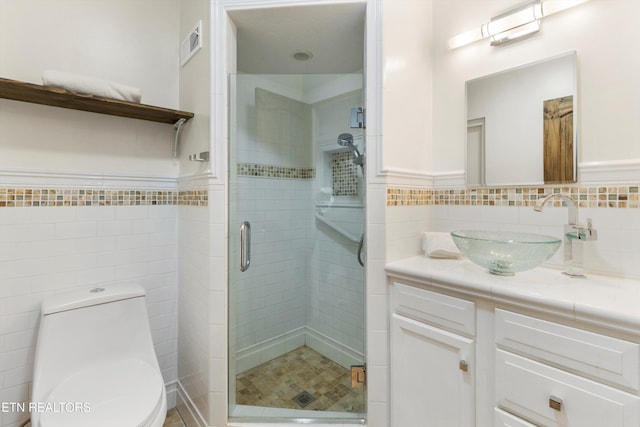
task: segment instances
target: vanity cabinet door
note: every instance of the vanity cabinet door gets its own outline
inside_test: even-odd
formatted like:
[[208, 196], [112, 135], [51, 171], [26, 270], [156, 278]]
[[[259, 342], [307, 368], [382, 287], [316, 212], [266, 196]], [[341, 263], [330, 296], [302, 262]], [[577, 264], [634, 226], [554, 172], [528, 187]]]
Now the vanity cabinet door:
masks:
[[474, 416], [474, 340], [461, 336], [394, 313], [392, 317], [391, 334], [391, 412], [392, 426], [416, 427], [421, 426], [471, 427], [475, 425]]

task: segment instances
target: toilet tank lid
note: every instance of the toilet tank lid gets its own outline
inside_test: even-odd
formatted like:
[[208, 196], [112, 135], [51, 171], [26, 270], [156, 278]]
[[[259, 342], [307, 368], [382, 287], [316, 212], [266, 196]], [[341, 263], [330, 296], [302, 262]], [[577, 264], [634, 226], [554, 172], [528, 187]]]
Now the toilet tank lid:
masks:
[[139, 284], [131, 283], [125, 284], [117, 284], [101, 286], [88, 289], [88, 288], [66, 292], [54, 295], [44, 300], [41, 307], [41, 313], [45, 315], [86, 307], [101, 304], [132, 298], [146, 296], [146, 291]]

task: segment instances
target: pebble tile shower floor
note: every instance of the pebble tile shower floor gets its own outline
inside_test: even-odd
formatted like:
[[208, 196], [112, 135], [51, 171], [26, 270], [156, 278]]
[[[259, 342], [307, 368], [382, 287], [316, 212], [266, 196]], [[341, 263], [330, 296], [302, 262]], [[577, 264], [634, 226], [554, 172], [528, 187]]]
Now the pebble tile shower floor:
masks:
[[[236, 376], [237, 385], [236, 403], [242, 405], [325, 411], [364, 413], [365, 388], [351, 388], [351, 376], [349, 370], [324, 357], [308, 347], [304, 346], [242, 373]], [[316, 398], [303, 407], [293, 399], [304, 391]]]

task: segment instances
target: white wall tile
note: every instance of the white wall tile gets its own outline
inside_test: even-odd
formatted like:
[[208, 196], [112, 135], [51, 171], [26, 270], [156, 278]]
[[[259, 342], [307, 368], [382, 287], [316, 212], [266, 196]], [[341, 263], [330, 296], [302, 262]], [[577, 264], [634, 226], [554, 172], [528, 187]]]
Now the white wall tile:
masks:
[[77, 244], [77, 248], [79, 252], [103, 252], [112, 251], [116, 249], [116, 238], [112, 236], [103, 236], [99, 237], [80, 239], [74, 239], [73, 241]]
[[209, 384], [210, 390], [220, 392], [225, 392], [227, 389], [227, 363], [225, 358], [209, 358]]
[[35, 276], [44, 275], [58, 271], [56, 261], [54, 258], [41, 258], [37, 259], [20, 259], [18, 260], [5, 262], [3, 266], [3, 270], [0, 274], [0, 278], [14, 278]]
[[[96, 260], [98, 255], [90, 253], [87, 254], [81, 253], [54, 257], [55, 267], [54, 272], [74, 272], [83, 269], [96, 267]], [[38, 261], [39, 264], [41, 261]]]
[[115, 220], [116, 206], [87, 206], [77, 210], [77, 217], [78, 221], [111, 221]]
[[[36, 241], [49, 240], [53, 239], [55, 227], [53, 224], [15, 224], [12, 223], [0, 225], [0, 242], [13, 242]], [[15, 209], [19, 211], [23, 209]]]
[[31, 222], [36, 223], [49, 223], [72, 222], [76, 222], [77, 218], [78, 210], [76, 207], [41, 207], [38, 209], [33, 209], [31, 213]]
[[159, 233], [159, 235], [151, 234], [123, 235], [115, 237], [110, 237], [114, 243], [113, 244], [113, 249], [123, 250], [124, 249], [144, 248], [150, 245], [154, 246], [150, 240], [160, 238], [157, 236], [162, 236], [166, 238], [170, 241], [175, 239], [175, 234], [170, 232], [165, 234]]
[[30, 223], [33, 214], [33, 210], [29, 209], [0, 209], [0, 224], [8, 225], [12, 225]]
[[[136, 207], [123, 209], [119, 216], [128, 219], [121, 221], [115, 220], [115, 207], [52, 207], [6, 208], [0, 209], [0, 356], [3, 371], [1, 393], [5, 394], [18, 387], [27, 387], [31, 379], [32, 363], [40, 306], [45, 297], [59, 291], [79, 286], [106, 284], [119, 280], [136, 280], [147, 288], [149, 301], [157, 300], [153, 284], [159, 282], [163, 284], [159, 295], [162, 315], [150, 316], [152, 332], [165, 328], [168, 332], [154, 345], [162, 352], [164, 380], [171, 381], [176, 379], [177, 331], [174, 327], [177, 320], [177, 281], [170, 279], [177, 272], [177, 208], [167, 209], [155, 216], [156, 220], [149, 219], [154, 207]], [[145, 221], [154, 223], [147, 228], [160, 233], [152, 239], [145, 235], [132, 236], [134, 221]], [[24, 362], [18, 365], [20, 357]]]
[[137, 219], [147, 219], [149, 216], [149, 211], [154, 207], [146, 206], [117, 206], [115, 209], [115, 218], [117, 221]]
[[[129, 235], [133, 233], [133, 221], [101, 221], [97, 223], [97, 236], [101, 237], [104, 236], [114, 236]], [[153, 230], [153, 225], [148, 223], [150, 221], [140, 221], [139, 227], [149, 228], [151, 233]]]
[[100, 252], [96, 259], [96, 265], [99, 267], [112, 266], [116, 266], [129, 263], [132, 259], [132, 250], [119, 250], [121, 251], [116, 251]]
[[17, 258], [40, 258], [64, 255], [70, 255], [75, 254], [78, 252], [83, 252], [79, 247], [77, 239], [65, 239], [63, 240], [33, 241], [29, 242], [21, 242], [17, 244], [16, 251], [15, 253]]
[[177, 364], [178, 379], [201, 414], [208, 414], [208, 406], [209, 378], [207, 365], [209, 356], [209, 344], [208, 340], [209, 326], [209, 272], [208, 263], [209, 237], [207, 232], [202, 230], [208, 230], [208, 208], [189, 206], [180, 206], [178, 215], [179, 245], [179, 260], [178, 279], [180, 283], [178, 301], [179, 322], [178, 343], [179, 350]]
[[115, 271], [114, 267], [100, 267], [102, 268], [84, 269], [78, 270], [76, 273], [76, 281], [79, 286], [102, 283], [107, 283], [115, 281]]

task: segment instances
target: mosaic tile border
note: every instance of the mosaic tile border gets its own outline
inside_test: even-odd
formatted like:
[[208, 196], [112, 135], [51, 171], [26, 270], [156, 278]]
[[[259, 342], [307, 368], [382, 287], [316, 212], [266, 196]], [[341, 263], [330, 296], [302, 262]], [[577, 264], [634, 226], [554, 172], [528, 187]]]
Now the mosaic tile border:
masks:
[[208, 206], [208, 190], [191, 190], [187, 191], [178, 191], [178, 205], [183, 206]]
[[237, 176], [263, 177], [287, 179], [314, 179], [316, 175], [316, 171], [315, 168], [301, 168], [287, 167], [263, 164], [251, 163], [237, 163]]
[[175, 191], [118, 189], [67, 189], [45, 188], [22, 188], [0, 187], [0, 208], [7, 207], [54, 207], [77, 206], [104, 206], [171, 205], [208, 206], [208, 190]]
[[[571, 195], [579, 203], [579, 207], [586, 208], [639, 208], [639, 185], [624, 185], [618, 186], [558, 187], [554, 186], [542, 187], [484, 188], [444, 189], [429, 189], [387, 188], [387, 206], [453, 205], [472, 206], [533, 206], [540, 196], [550, 193], [563, 193]], [[553, 201], [553, 206], [559, 207], [563, 203], [559, 201]]]

